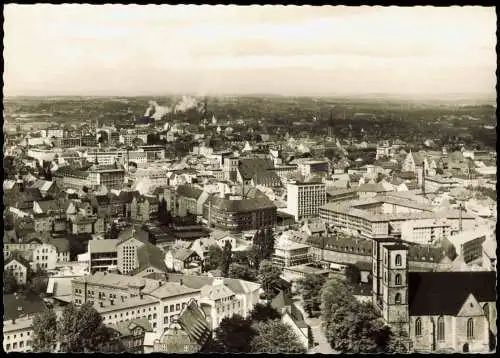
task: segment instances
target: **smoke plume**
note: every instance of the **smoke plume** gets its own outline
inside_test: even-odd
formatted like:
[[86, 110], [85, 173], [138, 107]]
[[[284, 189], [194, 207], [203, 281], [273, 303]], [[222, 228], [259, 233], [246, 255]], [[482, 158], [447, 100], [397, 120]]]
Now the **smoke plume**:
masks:
[[183, 96], [181, 100], [175, 107], [174, 111], [175, 113], [182, 112], [180, 113], [185, 112], [191, 109], [195, 108], [198, 110], [202, 109], [201, 108], [201, 104], [196, 100], [196, 98], [189, 96]]
[[144, 116], [149, 117], [151, 117], [155, 119], [155, 121], [161, 120], [164, 115], [169, 113], [173, 110], [170, 107], [166, 106], [162, 106], [158, 105], [158, 103], [154, 101], [149, 101], [149, 106], [147, 110], [146, 111]]

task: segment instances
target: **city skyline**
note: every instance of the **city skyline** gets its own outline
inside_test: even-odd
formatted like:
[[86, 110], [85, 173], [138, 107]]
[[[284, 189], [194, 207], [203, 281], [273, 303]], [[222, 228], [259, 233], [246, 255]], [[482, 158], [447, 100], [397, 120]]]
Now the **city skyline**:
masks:
[[287, 6], [240, 7], [236, 6], [38, 5], [9, 5], [4, 9], [4, 96], [58, 95], [109, 96], [156, 95], [187, 92], [200, 95], [225, 94], [341, 95], [381, 93], [404, 96], [465, 94], [483, 96], [495, 96], [496, 74], [496, 20], [494, 7], [424, 7], [402, 8], [395, 7]]

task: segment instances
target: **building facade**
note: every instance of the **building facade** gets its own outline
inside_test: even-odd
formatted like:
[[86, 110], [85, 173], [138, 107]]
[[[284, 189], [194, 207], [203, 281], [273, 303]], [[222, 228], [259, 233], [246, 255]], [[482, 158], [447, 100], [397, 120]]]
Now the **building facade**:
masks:
[[287, 210], [294, 216], [297, 221], [304, 218], [318, 216], [319, 208], [326, 203], [326, 187], [324, 183], [312, 183], [292, 182], [287, 185]]

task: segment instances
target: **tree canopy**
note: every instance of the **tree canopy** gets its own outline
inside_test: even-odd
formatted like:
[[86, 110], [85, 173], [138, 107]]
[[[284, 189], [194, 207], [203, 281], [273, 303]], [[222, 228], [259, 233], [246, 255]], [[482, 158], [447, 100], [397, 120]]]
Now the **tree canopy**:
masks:
[[223, 257], [223, 252], [221, 248], [217, 245], [212, 245], [208, 247], [208, 250], [206, 256], [206, 260], [204, 266], [205, 270], [208, 271], [218, 269], [221, 265]]
[[297, 282], [298, 284], [299, 290], [302, 295], [304, 302], [304, 310], [311, 316], [316, 316], [320, 312], [321, 298], [321, 291], [326, 281], [326, 277], [319, 275], [314, 275], [308, 274]]
[[223, 318], [220, 323], [219, 327], [216, 328], [215, 333], [216, 340], [225, 353], [249, 353], [251, 350], [251, 339], [255, 336], [255, 332], [251, 325], [252, 323], [250, 320], [246, 319], [241, 316], [236, 314], [229, 318]]
[[361, 273], [358, 267], [354, 266], [356, 265], [349, 264], [346, 268], [345, 275], [349, 282], [355, 285], [358, 285], [361, 281]]
[[36, 315], [33, 319], [33, 327], [32, 348], [34, 352], [53, 352], [55, 345], [57, 341], [57, 317], [53, 309], [43, 311]]
[[222, 272], [223, 277], [228, 277], [229, 275], [229, 270], [231, 265], [232, 257], [232, 246], [230, 242], [226, 240], [224, 248], [222, 252], [222, 256], [220, 266], [220, 268]]
[[322, 324], [327, 339], [333, 349], [342, 353], [374, 353], [393, 352], [397, 350], [401, 351], [401, 343], [405, 341], [399, 332], [392, 331], [390, 327], [386, 326], [379, 313], [371, 303], [361, 303], [356, 300], [348, 283], [340, 280], [330, 279], [325, 284], [323, 288], [321, 298]]
[[110, 340], [111, 336], [110, 330], [103, 324], [103, 320], [101, 316], [93, 307], [91, 303], [86, 303], [79, 307], [70, 304], [64, 308], [62, 316], [58, 323], [58, 330], [59, 340], [61, 344], [61, 350], [68, 353], [85, 352], [96, 352]]
[[257, 281], [257, 271], [245, 265], [237, 263], [231, 263], [229, 270], [229, 272], [228, 277], [248, 281], [254, 282]]
[[268, 303], [257, 303], [253, 308], [251, 312], [250, 313], [250, 319], [254, 322], [258, 322], [270, 320], [280, 319], [281, 317], [280, 313]]
[[276, 294], [277, 290], [276, 289], [280, 283], [281, 269], [276, 266], [269, 260], [266, 260], [261, 263], [259, 271], [259, 275], [258, 277], [263, 289], [265, 294], [268, 299], [272, 299]]
[[8, 269], [4, 269], [3, 276], [3, 293], [6, 294], [16, 293], [19, 288], [19, 286], [16, 278], [14, 275], [13, 271]]
[[277, 319], [275, 320], [270, 320], [257, 323], [256, 328], [257, 333], [251, 342], [251, 348], [254, 353], [306, 353], [307, 349], [303, 345], [299, 343], [299, 339], [290, 326]]

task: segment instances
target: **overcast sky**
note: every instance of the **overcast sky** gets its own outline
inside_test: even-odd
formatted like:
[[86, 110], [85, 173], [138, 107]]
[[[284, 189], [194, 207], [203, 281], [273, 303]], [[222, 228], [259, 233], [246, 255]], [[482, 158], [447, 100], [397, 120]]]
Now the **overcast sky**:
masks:
[[409, 7], [405, 8], [361, 7], [260, 6], [248, 7], [225, 6], [41, 5], [6, 5], [4, 9], [4, 94], [10, 95], [130, 95], [182, 93], [205, 94], [229, 93], [318, 94], [331, 95], [379, 93], [404, 94], [440, 94], [461, 93], [494, 95], [496, 80], [496, 16], [494, 7]]

